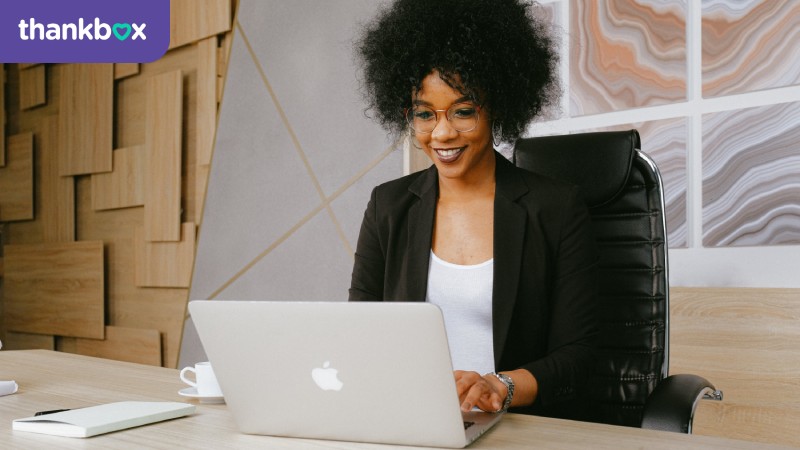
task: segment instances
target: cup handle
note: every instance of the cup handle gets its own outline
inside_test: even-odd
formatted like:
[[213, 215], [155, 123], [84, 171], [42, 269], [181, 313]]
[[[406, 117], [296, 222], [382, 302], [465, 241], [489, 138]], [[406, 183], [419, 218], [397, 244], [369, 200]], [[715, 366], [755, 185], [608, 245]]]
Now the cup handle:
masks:
[[197, 383], [187, 378], [185, 374], [190, 371], [194, 373], [196, 379], [196, 372], [194, 368], [194, 367], [189, 366], [182, 369], [180, 373], [180, 379], [185, 383], [193, 387], [197, 387]]

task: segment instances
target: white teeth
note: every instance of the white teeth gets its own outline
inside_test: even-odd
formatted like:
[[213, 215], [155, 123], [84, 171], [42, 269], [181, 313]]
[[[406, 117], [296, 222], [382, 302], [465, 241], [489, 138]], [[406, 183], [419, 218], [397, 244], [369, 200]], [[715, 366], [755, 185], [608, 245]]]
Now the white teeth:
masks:
[[436, 150], [439, 155], [445, 157], [449, 157], [454, 155], [461, 151], [461, 147], [457, 149], [440, 150]]

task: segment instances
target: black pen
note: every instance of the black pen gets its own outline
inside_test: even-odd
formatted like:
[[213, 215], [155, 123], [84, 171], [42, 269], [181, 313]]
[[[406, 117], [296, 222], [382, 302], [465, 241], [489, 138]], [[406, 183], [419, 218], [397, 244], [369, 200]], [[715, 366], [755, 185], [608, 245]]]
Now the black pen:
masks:
[[45, 415], [62, 412], [68, 411], [71, 409], [55, 409], [57, 410], [52, 410], [36, 412], [33, 417]]

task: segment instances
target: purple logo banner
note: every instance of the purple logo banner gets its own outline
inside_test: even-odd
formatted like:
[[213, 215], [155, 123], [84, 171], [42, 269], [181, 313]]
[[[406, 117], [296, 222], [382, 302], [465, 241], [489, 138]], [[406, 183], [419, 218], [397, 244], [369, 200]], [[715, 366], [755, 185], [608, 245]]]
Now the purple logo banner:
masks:
[[77, 62], [82, 63], [151, 62], [163, 56], [169, 44], [170, 12], [170, 0], [0, 0], [0, 63], [62, 63]]

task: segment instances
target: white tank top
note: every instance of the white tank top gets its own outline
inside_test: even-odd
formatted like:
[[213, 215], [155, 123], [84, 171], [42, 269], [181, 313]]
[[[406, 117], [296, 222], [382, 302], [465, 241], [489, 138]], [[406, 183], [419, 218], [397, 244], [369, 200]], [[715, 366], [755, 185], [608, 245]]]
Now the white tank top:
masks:
[[442, 309], [452, 359], [453, 369], [474, 371], [483, 374], [494, 371], [492, 310], [493, 270], [493, 259], [474, 265], [458, 265], [442, 260], [431, 251], [428, 278], [426, 301], [437, 305]]

